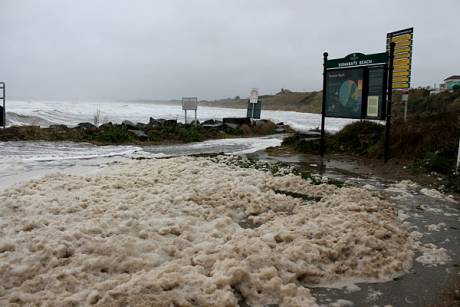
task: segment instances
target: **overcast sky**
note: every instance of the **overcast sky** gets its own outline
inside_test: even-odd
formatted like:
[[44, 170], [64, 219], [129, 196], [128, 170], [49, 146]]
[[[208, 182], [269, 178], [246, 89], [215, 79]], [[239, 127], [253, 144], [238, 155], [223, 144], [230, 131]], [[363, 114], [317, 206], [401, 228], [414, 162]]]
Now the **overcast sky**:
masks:
[[288, 0], [148, 0], [0, 0], [0, 81], [7, 81], [8, 95], [13, 98], [46, 99], [164, 99], [197, 96], [201, 99], [239, 96], [247, 96], [252, 87], [257, 87], [261, 93], [275, 93], [282, 87], [294, 90], [320, 90], [322, 83], [322, 52], [328, 51], [331, 58], [344, 56], [352, 52], [373, 53], [385, 51], [386, 33], [408, 27], [415, 27], [413, 63], [413, 86], [432, 85], [453, 74], [460, 74], [460, 0], [357, 0], [353, 1], [333, 0], [326, 1]]

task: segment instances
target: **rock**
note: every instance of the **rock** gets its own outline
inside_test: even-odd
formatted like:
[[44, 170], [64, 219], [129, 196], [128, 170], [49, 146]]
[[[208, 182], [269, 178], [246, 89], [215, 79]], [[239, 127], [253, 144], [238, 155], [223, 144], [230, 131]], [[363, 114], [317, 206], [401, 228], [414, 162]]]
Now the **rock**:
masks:
[[99, 126], [100, 129], [109, 129], [113, 127], [113, 126], [112, 122], [107, 122], [109, 123], [105, 123]]
[[234, 129], [238, 129], [241, 125], [245, 124], [249, 126], [251, 125], [251, 121], [250, 118], [223, 118], [223, 125], [230, 128]]
[[206, 125], [211, 125], [222, 124], [222, 121], [211, 119], [203, 121], [201, 125], [203, 126]]
[[122, 120], [122, 125], [129, 129], [135, 129], [137, 128], [135, 124], [132, 122], [128, 120], [124, 120], [123, 122]]
[[148, 124], [142, 123], [136, 123], [136, 128], [140, 130], [144, 130], [148, 128], [149, 126]]
[[255, 120], [255, 125], [256, 127], [260, 127], [265, 125], [271, 123], [271, 121], [264, 119], [257, 119], [259, 120]]
[[276, 133], [282, 133], [286, 132], [285, 128], [282, 126], [278, 126], [275, 130]]
[[156, 127], [160, 125], [159, 121], [151, 117], [150, 117], [149, 121], [148, 126], [152, 127]]
[[88, 122], [82, 122], [84, 123], [79, 123], [77, 126], [77, 128], [84, 129], [94, 129], [98, 128], [93, 124]]
[[148, 138], [148, 136], [144, 131], [140, 130], [136, 130], [128, 129], [128, 133], [129, 132], [135, 135], [142, 141], [147, 140]]
[[214, 124], [202, 124], [201, 126], [204, 128], [210, 128], [219, 129], [223, 127], [223, 124], [221, 123], [216, 123]]
[[177, 124], [177, 120], [173, 119], [169, 119], [171, 120], [166, 120], [164, 124], [168, 126], [176, 126]]
[[48, 128], [53, 129], [60, 130], [69, 128], [65, 125], [60, 124], [57, 124], [53, 125], [48, 126], [50, 127]]

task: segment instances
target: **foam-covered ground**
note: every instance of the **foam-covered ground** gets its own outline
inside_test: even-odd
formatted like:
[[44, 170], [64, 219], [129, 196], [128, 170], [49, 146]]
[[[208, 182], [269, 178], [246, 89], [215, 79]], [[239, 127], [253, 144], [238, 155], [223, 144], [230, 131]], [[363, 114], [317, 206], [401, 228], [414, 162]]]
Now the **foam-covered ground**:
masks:
[[36, 303], [46, 305], [96, 304], [101, 306], [138, 305], [155, 306], [236, 306], [243, 301], [252, 307], [278, 303], [282, 306], [315, 306], [315, 301], [308, 288], [312, 286], [340, 285], [364, 281], [386, 281], [404, 273], [410, 268], [413, 256], [413, 243], [407, 227], [398, 217], [398, 210], [391, 204], [360, 188], [338, 188], [329, 184], [314, 185], [294, 175], [276, 176], [258, 170], [241, 168], [206, 158], [181, 157], [168, 159], [130, 161], [112, 165], [97, 175], [85, 176], [55, 174], [0, 193], [0, 305]]

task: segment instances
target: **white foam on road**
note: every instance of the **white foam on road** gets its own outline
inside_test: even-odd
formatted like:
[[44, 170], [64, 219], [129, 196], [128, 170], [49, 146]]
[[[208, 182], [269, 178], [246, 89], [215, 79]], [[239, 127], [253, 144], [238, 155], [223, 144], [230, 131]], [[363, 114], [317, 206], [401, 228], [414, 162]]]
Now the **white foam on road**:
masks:
[[[71, 305], [77, 304], [153, 306], [237, 306], [241, 300], [252, 306], [279, 304], [283, 306], [317, 306], [307, 286], [316, 286], [354, 282], [387, 281], [408, 271], [412, 262], [412, 245], [407, 226], [400, 221], [394, 206], [361, 188], [338, 188], [329, 184], [313, 185], [300, 177], [292, 175], [274, 177], [268, 172], [231, 166], [204, 158], [180, 157], [171, 159], [131, 160], [109, 166], [96, 175], [82, 176], [55, 174], [0, 193], [0, 305], [16, 304]], [[284, 193], [299, 194], [322, 199], [307, 201]]]

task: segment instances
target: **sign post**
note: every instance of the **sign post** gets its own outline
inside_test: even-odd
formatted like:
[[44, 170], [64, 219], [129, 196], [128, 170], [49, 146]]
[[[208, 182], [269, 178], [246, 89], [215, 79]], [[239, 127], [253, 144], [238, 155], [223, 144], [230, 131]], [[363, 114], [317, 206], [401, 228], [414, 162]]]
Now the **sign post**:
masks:
[[258, 90], [256, 89], [252, 89], [250, 93], [247, 110], [247, 118], [258, 119], [260, 119], [261, 113], [261, 102], [258, 96]]
[[0, 86], [1, 94], [0, 100], [2, 101], [2, 105], [0, 105], [0, 127], [1, 125], [4, 129], [6, 126], [6, 107], [5, 103], [6, 97], [5, 89], [6, 87], [4, 82], [0, 82]]
[[322, 104], [321, 123], [321, 127], [320, 148], [320, 153], [321, 157], [323, 157], [325, 152], [325, 116], [326, 107], [325, 109], [326, 103], [326, 68], [327, 64], [328, 54], [329, 53], [325, 52], [323, 54], [323, 83]]
[[389, 142], [390, 138], [391, 118], [391, 105], [392, 101], [393, 79], [393, 70], [394, 56], [395, 44], [393, 41], [390, 45], [389, 66], [389, 71], [388, 94], [388, 99], [387, 106], [385, 132], [384, 155], [384, 159], [385, 163], [388, 161], [389, 157]]
[[185, 114], [185, 124], [187, 124], [187, 111], [190, 110], [194, 110], [195, 112], [195, 125], [197, 125], [197, 106], [198, 104], [197, 97], [183, 97], [182, 100], [182, 109], [184, 110]]
[[460, 167], [460, 138], [459, 140], [459, 144], [458, 151], [457, 160], [455, 173], [458, 174]]

